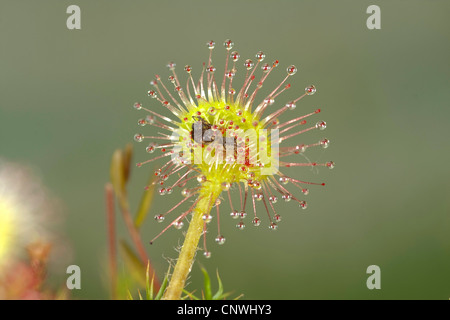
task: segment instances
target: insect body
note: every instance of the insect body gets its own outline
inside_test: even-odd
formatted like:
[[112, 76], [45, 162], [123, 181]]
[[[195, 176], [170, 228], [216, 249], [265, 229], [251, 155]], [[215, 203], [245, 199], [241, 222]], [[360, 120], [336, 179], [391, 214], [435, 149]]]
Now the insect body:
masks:
[[214, 141], [214, 137], [213, 133], [211, 129], [212, 125], [207, 122], [206, 120], [199, 116], [193, 116], [193, 119], [196, 120], [192, 125], [190, 135], [191, 133], [191, 139], [198, 143], [203, 145], [205, 143], [210, 143]]
[[[192, 125], [190, 133], [191, 135], [191, 139], [196, 142], [202, 145], [203, 147], [215, 141], [216, 137], [217, 137], [212, 128], [213, 126], [200, 116], [193, 116], [193, 119], [196, 120]], [[230, 137], [226, 136], [226, 130], [219, 129], [222, 133], [222, 142], [224, 153], [227, 147], [233, 148], [235, 154], [237, 147], [237, 141], [236, 137]]]

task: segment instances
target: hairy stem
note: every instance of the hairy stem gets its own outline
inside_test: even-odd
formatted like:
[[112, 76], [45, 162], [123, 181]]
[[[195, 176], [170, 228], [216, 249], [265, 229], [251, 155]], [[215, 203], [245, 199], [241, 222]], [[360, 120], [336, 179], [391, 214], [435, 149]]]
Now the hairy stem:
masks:
[[209, 185], [201, 188], [204, 189], [200, 191], [199, 200], [194, 210], [184, 242], [182, 247], [173, 273], [167, 289], [163, 297], [164, 300], [179, 300], [187, 278], [194, 260], [200, 238], [202, 236], [204, 223], [202, 216], [210, 212], [213, 205], [222, 191], [218, 188], [213, 188]]

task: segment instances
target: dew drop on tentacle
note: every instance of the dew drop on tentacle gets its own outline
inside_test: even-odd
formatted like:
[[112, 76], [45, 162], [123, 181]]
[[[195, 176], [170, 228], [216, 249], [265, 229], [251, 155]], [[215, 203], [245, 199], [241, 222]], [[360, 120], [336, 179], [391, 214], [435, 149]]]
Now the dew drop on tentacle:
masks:
[[253, 184], [253, 188], [256, 190], [261, 190], [262, 186], [260, 182], [258, 181], [254, 181]]
[[282, 198], [285, 202], [289, 202], [291, 199], [291, 195], [286, 193], [287, 194], [283, 194], [282, 197]]
[[203, 213], [202, 218], [205, 223], [210, 223], [212, 220], [212, 216], [209, 214], [204, 214]]
[[223, 245], [225, 243], [226, 239], [226, 238], [221, 235], [219, 235], [215, 238], [215, 242], [220, 245]]
[[206, 180], [206, 176], [202, 175], [201, 175], [197, 177], [197, 181], [200, 183], [204, 183]]
[[238, 219], [240, 216], [239, 212], [235, 211], [232, 211], [230, 214], [230, 216], [234, 219]]
[[309, 189], [305, 188], [304, 189], [303, 187], [302, 192], [304, 195], [308, 195], [309, 193]]
[[245, 211], [241, 211], [239, 214], [239, 217], [242, 219], [246, 218], [247, 214]]
[[231, 79], [235, 76], [235, 72], [231, 71], [229, 71], [225, 74], [227, 78]]
[[277, 203], [278, 199], [276, 196], [269, 196], [269, 201], [272, 203]]
[[320, 140], [319, 143], [324, 149], [328, 147], [330, 143], [330, 141], [329, 140], [325, 138], [325, 139]]
[[241, 221], [242, 222], [239, 222], [236, 226], [236, 228], [240, 229], [238, 230], [243, 230], [245, 227], [245, 223]]
[[288, 67], [287, 70], [288, 75], [290, 76], [294, 75], [297, 72], [297, 68], [293, 65], [292, 65]]
[[273, 231], [277, 230], [278, 227], [276, 223], [272, 222], [269, 226], [270, 231], [271, 230], [275, 230]]
[[184, 188], [183, 190], [182, 188], [181, 194], [182, 196], [187, 197], [190, 195], [190, 190], [186, 188]]
[[155, 215], [154, 219], [158, 222], [160, 223], [164, 221], [165, 217], [161, 214], [157, 215]]
[[261, 201], [264, 197], [262, 193], [255, 193], [254, 195], [254, 199], [257, 201]]
[[272, 104], [276, 101], [272, 98], [271, 97], [264, 99], [264, 103], [268, 105], [274, 105]]
[[256, 59], [260, 62], [264, 60], [265, 58], [265, 54], [261, 51], [260, 51], [255, 55], [256, 57]]
[[208, 110], [208, 112], [209, 114], [214, 116], [214, 114], [215, 116], [217, 112], [215, 108], [214, 107], [210, 107]]
[[251, 59], [247, 59], [244, 64], [244, 66], [245, 66], [247, 70], [251, 70], [253, 68], [254, 64], [252, 60]]
[[256, 217], [252, 220], [252, 224], [256, 227], [260, 225], [261, 224], [261, 220], [257, 217]]
[[306, 94], [308, 95], [312, 95], [316, 93], [316, 87], [313, 85], [311, 85], [305, 88], [305, 90]]
[[138, 133], [134, 135], [134, 140], [137, 142], [142, 142], [144, 140], [144, 136], [141, 134]]
[[295, 148], [295, 152], [296, 154], [305, 152], [306, 148], [303, 144], [301, 145], [296, 145]]
[[169, 69], [170, 70], [174, 70], [176, 66], [176, 63], [172, 62], [169, 62], [167, 65], [167, 66]]
[[156, 91], [152, 90], [149, 90], [147, 93], [149, 97], [154, 98], [154, 99], [157, 98], [157, 94]]
[[335, 167], [335, 163], [332, 161], [330, 161], [326, 163], [326, 165], [329, 169], [333, 169]]
[[147, 115], [145, 119], [147, 124], [154, 124], [155, 120], [155, 117], [152, 115]]
[[223, 191], [228, 191], [231, 187], [231, 183], [227, 182], [223, 182], [222, 184], [221, 182], [221, 187]]
[[231, 54], [231, 59], [235, 62], [237, 62], [239, 60], [240, 56], [238, 52], [237, 51], [233, 51]]
[[161, 195], [165, 195], [167, 192], [166, 188], [159, 188], [158, 190], [158, 194]]
[[267, 63], [266, 63], [262, 66], [261, 65], [261, 69], [264, 70], [262, 71], [266, 73], [271, 70], [272, 66]]
[[207, 42], [207, 44], [206, 44], [209, 49], [214, 49], [215, 45], [215, 43], [212, 39], [211, 41]]
[[184, 225], [183, 221], [181, 221], [177, 220], [173, 225], [175, 229], [179, 229], [178, 230], [182, 228]]
[[296, 104], [292, 101], [287, 103], [286, 103], [285, 107], [290, 110], [294, 110], [296, 108]]
[[207, 69], [208, 72], [212, 74], [213, 73], [217, 70], [216, 69], [214, 66], [209, 66]]
[[155, 151], [155, 147], [156, 147], [154, 143], [150, 143], [146, 148], [146, 152], [149, 153], [153, 153]]
[[285, 185], [289, 183], [289, 178], [287, 177], [280, 177], [279, 180], [279, 182]]
[[299, 202], [299, 207], [302, 209], [306, 209], [307, 207], [307, 202], [303, 200]]
[[133, 108], [137, 110], [141, 110], [142, 108], [142, 104], [138, 102], [136, 102], [135, 104], [134, 102]]
[[227, 39], [226, 41], [225, 39], [224, 46], [227, 50], [231, 50], [232, 49], [234, 45], [233, 41], [232, 41], [229, 39]]
[[275, 223], [276, 221], [277, 223], [281, 221], [281, 216], [279, 214], [275, 214], [273, 220], [274, 218]]
[[138, 125], [141, 126], [145, 126], [147, 123], [148, 122], [144, 119], [139, 119], [138, 121]]
[[206, 257], [204, 258], [208, 258], [208, 260], [211, 256], [211, 252], [210, 251], [206, 251], [202, 254]]
[[241, 166], [240, 168], [239, 166], [239, 171], [244, 173], [248, 171], [248, 167], [246, 166]]
[[192, 70], [191, 66], [187, 65], [186, 64], [185, 68], [184, 68], [187, 73], [190, 74]]
[[324, 121], [320, 121], [316, 123], [316, 128], [318, 128], [320, 130], [324, 130], [326, 127], [326, 122]]

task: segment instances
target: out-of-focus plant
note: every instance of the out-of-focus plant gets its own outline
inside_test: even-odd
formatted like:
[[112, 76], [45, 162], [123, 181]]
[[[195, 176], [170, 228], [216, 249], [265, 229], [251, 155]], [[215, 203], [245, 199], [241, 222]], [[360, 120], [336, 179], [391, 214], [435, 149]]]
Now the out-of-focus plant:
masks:
[[[147, 272], [156, 275], [151, 264], [140, 234], [140, 228], [145, 220], [151, 206], [153, 197], [153, 188], [147, 188], [143, 194], [138, 208], [134, 217], [131, 213], [127, 190], [127, 185], [130, 175], [130, 164], [133, 151], [130, 143], [123, 149], [116, 149], [112, 156], [110, 170], [110, 182], [106, 183], [105, 188], [105, 198], [106, 204], [108, 244], [109, 249], [108, 260], [111, 297], [114, 299], [122, 299], [127, 298], [129, 287], [128, 280], [133, 279], [139, 286], [144, 286], [146, 283], [144, 275], [147, 267]], [[124, 239], [118, 240], [116, 232], [116, 202], [132, 242], [132, 246]], [[120, 255], [126, 267], [126, 272], [122, 274], [118, 274], [117, 258], [118, 260], [117, 247], [119, 247]], [[152, 288], [159, 291], [160, 284], [156, 276], [152, 276]]]
[[28, 169], [17, 164], [4, 161], [0, 159], [0, 299], [65, 299], [68, 292], [64, 285], [57, 289], [52, 289], [47, 282], [47, 277], [50, 263], [57, 260], [63, 261], [65, 257], [63, 253], [69, 251], [67, 247], [60, 246], [64, 242], [53, 228], [52, 224], [58, 220], [58, 216], [55, 202], [38, 178]]
[[12, 261], [3, 271], [0, 277], [0, 299], [25, 300], [56, 300], [66, 299], [69, 297], [67, 288], [63, 285], [58, 289], [54, 290], [47, 285], [47, 268], [49, 256], [51, 252], [51, 243], [35, 242], [26, 247], [28, 254], [26, 259], [19, 259]]

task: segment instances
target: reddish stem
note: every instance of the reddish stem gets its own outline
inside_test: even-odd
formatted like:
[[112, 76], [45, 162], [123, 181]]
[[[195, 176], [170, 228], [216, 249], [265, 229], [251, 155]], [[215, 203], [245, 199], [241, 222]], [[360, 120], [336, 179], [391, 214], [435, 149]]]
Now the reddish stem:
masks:
[[107, 217], [108, 247], [109, 245], [109, 258], [110, 278], [110, 282], [112, 298], [113, 300], [117, 300], [117, 263], [116, 242], [115, 219], [114, 193], [113, 188], [111, 183], [107, 183], [105, 186], [106, 213]]

